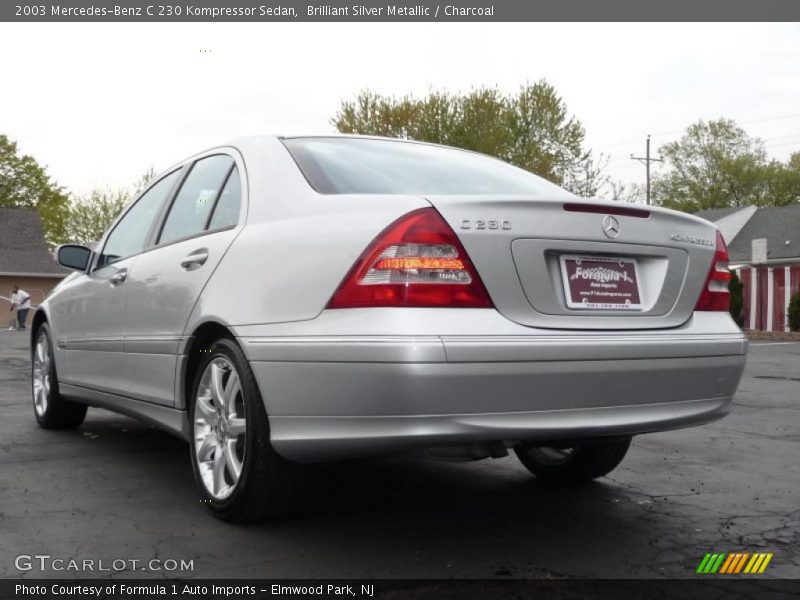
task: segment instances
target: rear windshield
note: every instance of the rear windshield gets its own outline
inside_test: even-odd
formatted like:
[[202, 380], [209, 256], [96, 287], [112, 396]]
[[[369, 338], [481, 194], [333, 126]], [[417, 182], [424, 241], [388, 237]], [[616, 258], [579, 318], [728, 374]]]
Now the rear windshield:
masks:
[[519, 194], [563, 198], [575, 197], [561, 188], [531, 173], [487, 156], [445, 147], [399, 141], [352, 138], [291, 138], [283, 140], [304, 175], [314, 189], [323, 194], [368, 194], [449, 195]]

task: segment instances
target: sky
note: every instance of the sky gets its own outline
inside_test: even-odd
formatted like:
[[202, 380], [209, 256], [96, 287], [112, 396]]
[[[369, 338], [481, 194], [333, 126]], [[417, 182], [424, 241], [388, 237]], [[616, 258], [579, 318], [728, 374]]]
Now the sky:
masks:
[[366, 88], [384, 94], [424, 94], [430, 90], [462, 91], [491, 85], [511, 94], [522, 85], [544, 79], [551, 83], [586, 129], [586, 146], [608, 157], [607, 174], [614, 180], [643, 183], [645, 167], [629, 157], [644, 154], [646, 134], [652, 134], [654, 154], [660, 145], [678, 138], [685, 127], [699, 119], [734, 118], [751, 134], [763, 138], [770, 156], [783, 160], [800, 147], [800, 24], [749, 24], [353, 23], [124, 23], [0, 24], [0, 90], [0, 132], [18, 142], [21, 151], [33, 155], [55, 180], [77, 196], [99, 186], [129, 186], [151, 166], [160, 171], [194, 153], [238, 136], [262, 133], [297, 134], [334, 132], [330, 120], [341, 103]]

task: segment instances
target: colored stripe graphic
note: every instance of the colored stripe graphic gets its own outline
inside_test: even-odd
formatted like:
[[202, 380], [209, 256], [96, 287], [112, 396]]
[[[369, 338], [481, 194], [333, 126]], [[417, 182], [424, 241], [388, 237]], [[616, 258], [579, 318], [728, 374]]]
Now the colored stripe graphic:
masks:
[[742, 573], [747, 574], [758, 574], [763, 573], [774, 555], [773, 553], [756, 553], [741, 552], [737, 553], [706, 553], [695, 573], [702, 574], [738, 574]]
[[702, 560], [696, 571], [696, 573], [704, 573], [707, 565], [710, 560], [711, 556], [711, 554], [707, 553]]
[[733, 573], [737, 567], [742, 556], [742, 553], [732, 553], [728, 555], [728, 559], [725, 563], [722, 568], [719, 572], [723, 574], [726, 573]]
[[734, 563], [735, 559], [737, 555], [732, 553], [731, 553], [725, 561], [720, 570], [720, 573], [727, 573], [731, 567], [732, 563]]
[[766, 553], [764, 559], [759, 568], [758, 573], [763, 573], [773, 556], [773, 553]]
[[751, 555], [748, 553], [743, 553], [740, 559], [736, 565], [735, 570], [731, 569], [731, 572], [738, 573], [736, 574], [740, 573], [747, 559]]
[[725, 553], [720, 553], [718, 558], [714, 564], [709, 572], [713, 574], [717, 572], [721, 565], [726, 555]]
[[763, 573], [767, 565], [773, 556], [773, 553], [755, 553], [753, 557], [744, 572], [754, 574]]
[[749, 562], [745, 568], [744, 573], [748, 574], [752, 572], [755, 572], [754, 569], [757, 569], [763, 559], [763, 555], [759, 553], [754, 553], [751, 558]]
[[699, 573], [716, 573], [722, 564], [726, 556], [726, 553], [717, 553], [709, 554], [711, 553], [705, 555], [696, 572]]

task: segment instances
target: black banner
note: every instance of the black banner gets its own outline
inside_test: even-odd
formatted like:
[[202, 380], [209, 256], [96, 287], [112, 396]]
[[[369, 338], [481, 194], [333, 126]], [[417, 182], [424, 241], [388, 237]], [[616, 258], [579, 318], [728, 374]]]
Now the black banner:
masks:
[[218, 22], [336, 21], [343, 22], [455, 22], [478, 21], [510, 22], [585, 21], [609, 22], [614, 21], [800, 21], [800, 3], [796, 0], [702, 0], [672, 0], [668, 2], [645, 2], [641, 0], [486, 0], [409, 0], [397, 2], [390, 0], [219, 0], [174, 1], [131, 0], [4, 0], [0, 5], [0, 21], [37, 22]]
[[612, 598], [616, 600], [675, 598], [689, 600], [710, 598], [786, 600], [800, 596], [800, 580], [776, 580], [758, 576], [730, 578], [715, 576], [699, 576], [695, 579], [679, 580], [623, 580], [544, 579], [510, 580], [499, 579], [473, 580], [273, 580], [266, 579], [192, 580], [47, 580], [0, 579], [0, 599], [60, 600], [127, 600], [133, 598], [143, 600], [185, 599], [224, 600], [248, 598], [255, 600], [284, 600], [302, 598], [318, 598], [322, 600], [371, 599], [464, 600], [468, 598], [499, 599], [535, 598], [565, 600], [588, 600]]

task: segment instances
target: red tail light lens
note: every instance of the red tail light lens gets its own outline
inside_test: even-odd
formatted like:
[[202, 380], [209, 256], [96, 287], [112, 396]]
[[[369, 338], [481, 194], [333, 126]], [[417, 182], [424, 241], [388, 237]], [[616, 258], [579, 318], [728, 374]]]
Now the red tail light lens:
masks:
[[424, 208], [405, 215], [386, 228], [363, 252], [330, 300], [327, 308], [390, 307], [440, 307], [491, 308], [493, 305], [480, 278], [456, 235], [434, 208]]
[[721, 233], [717, 230], [715, 254], [702, 292], [695, 308], [696, 311], [728, 311], [730, 306], [730, 295], [728, 287], [731, 277], [729, 269], [729, 254], [724, 240]]

